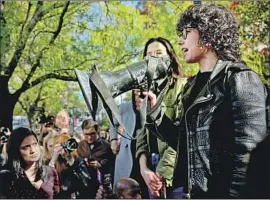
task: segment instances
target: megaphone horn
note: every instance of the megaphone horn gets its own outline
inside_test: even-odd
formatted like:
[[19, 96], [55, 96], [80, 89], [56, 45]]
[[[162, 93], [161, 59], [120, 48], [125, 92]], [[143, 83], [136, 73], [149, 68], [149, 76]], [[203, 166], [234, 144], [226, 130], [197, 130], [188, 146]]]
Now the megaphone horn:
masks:
[[129, 65], [127, 67], [117, 71], [111, 72], [110, 71], [99, 73], [95, 66], [92, 69], [92, 73], [85, 72], [75, 69], [75, 72], [77, 77], [84, 97], [89, 110], [94, 120], [99, 104], [99, 100], [100, 98], [111, 123], [114, 124], [113, 117], [115, 117], [121, 126], [126, 130], [122, 122], [119, 109], [115, 102], [114, 98], [130, 90], [135, 89], [140, 89], [143, 87], [148, 90], [151, 86], [153, 80], [154, 81], [166, 78], [171, 71], [169, 67], [171, 62], [170, 57], [168, 56], [161, 57], [147, 57], [142, 61], [137, 62]]

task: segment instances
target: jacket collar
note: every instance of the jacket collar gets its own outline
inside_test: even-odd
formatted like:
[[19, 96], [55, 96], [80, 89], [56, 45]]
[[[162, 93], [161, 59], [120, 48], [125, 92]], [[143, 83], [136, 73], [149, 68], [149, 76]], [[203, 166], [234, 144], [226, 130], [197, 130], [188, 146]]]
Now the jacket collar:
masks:
[[[204, 95], [200, 94], [203, 92], [200, 93], [194, 102], [195, 103], [203, 99], [209, 99], [209, 101], [212, 97], [211, 87], [211, 83], [213, 83], [216, 78], [220, 77], [219, 75], [223, 73], [227, 70], [227, 66], [232, 62], [230, 61], [226, 61], [218, 60], [211, 74], [209, 79], [206, 84], [204, 89], [205, 89], [203, 93]], [[186, 87], [184, 88], [183, 95], [183, 99], [188, 98], [190, 92], [196, 81], [197, 76], [194, 76], [188, 79]]]
[[[218, 60], [215, 66], [214, 67], [209, 79], [209, 83], [210, 82], [214, 79], [225, 69], [228, 65], [232, 63], [232, 61], [226, 61]], [[198, 76], [194, 76], [190, 78], [188, 78], [187, 82], [189, 86], [193, 86], [195, 84], [196, 80], [196, 77]]]
[[226, 61], [218, 60], [210, 76], [209, 80], [210, 82], [222, 72], [232, 61]]

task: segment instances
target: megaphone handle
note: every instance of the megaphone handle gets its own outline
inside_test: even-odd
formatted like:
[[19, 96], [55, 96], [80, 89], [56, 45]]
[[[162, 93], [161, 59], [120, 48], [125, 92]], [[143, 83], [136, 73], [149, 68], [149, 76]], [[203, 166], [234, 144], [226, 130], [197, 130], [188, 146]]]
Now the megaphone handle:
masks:
[[143, 99], [144, 99], [145, 95], [144, 97], [143, 92], [148, 91], [147, 83], [143, 83], [145, 84], [142, 84], [140, 88], [138, 89], [140, 89], [140, 93], [139, 97]]

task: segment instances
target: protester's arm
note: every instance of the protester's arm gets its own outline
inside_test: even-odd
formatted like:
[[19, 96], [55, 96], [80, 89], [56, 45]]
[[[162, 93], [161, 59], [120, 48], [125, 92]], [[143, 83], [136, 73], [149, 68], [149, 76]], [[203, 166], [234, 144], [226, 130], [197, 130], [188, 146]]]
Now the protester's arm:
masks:
[[[175, 162], [177, 157], [177, 152], [170, 147], [168, 145], [161, 157], [156, 169], [156, 172], [161, 175], [162, 175], [162, 177], [166, 179], [166, 184], [168, 185], [172, 185], [173, 175], [175, 166]], [[162, 145], [166, 145], [164, 142]]]
[[147, 131], [146, 129], [144, 133], [138, 134], [136, 141], [136, 153], [135, 155], [138, 160], [139, 160], [141, 154], [145, 154], [148, 158], [149, 156], [149, 146], [147, 142], [148, 136], [148, 130]]
[[54, 180], [53, 178], [54, 182], [53, 186], [54, 196], [56, 196], [60, 191], [60, 187], [59, 178], [56, 170], [53, 168], [53, 170], [52, 168], [53, 172]]
[[230, 198], [237, 197], [241, 197], [241, 192], [246, 183], [247, 172], [247, 168], [250, 161], [251, 152], [255, 149], [258, 144], [267, 136], [266, 131], [266, 121], [265, 104], [266, 94], [265, 89], [258, 75], [252, 71], [241, 71], [231, 76], [228, 82], [232, 105], [232, 111], [234, 126], [234, 136], [233, 140], [234, 144], [233, 149], [233, 167], [232, 178], [229, 192]]
[[162, 177], [157, 174], [148, 168], [148, 160], [145, 154], [141, 154], [139, 159], [140, 169], [141, 174], [148, 188], [153, 196], [158, 197], [160, 196], [160, 194], [159, 192], [162, 186]]
[[[159, 105], [156, 103], [157, 99], [156, 100], [156, 95], [151, 92], [143, 92], [143, 96], [148, 96], [150, 103], [151, 110], [147, 113], [146, 123], [145, 127], [149, 130], [150, 134], [153, 134], [161, 140], [167, 142], [172, 148], [176, 149], [178, 140], [177, 141], [178, 135], [178, 127], [173, 123], [176, 123], [169, 118], [171, 117], [166, 116], [165, 112], [166, 110], [166, 106], [163, 102]], [[140, 98], [140, 92], [136, 90], [134, 90], [134, 96], [136, 103], [136, 108], [139, 112], [141, 106], [142, 106], [143, 99]]]
[[150, 133], [155, 135], [160, 139], [168, 143], [168, 145], [175, 149], [177, 148], [179, 129], [174, 123], [165, 113], [165, 108], [166, 108], [163, 104], [157, 108], [152, 108], [149, 113], [148, 113], [146, 126]]

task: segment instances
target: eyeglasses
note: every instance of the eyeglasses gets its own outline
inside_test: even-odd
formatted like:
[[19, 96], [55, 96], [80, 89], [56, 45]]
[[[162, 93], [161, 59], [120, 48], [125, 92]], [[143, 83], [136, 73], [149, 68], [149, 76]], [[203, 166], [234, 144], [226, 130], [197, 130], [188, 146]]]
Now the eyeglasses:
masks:
[[177, 35], [183, 39], [186, 40], [188, 34], [192, 31], [197, 30], [195, 27], [186, 27], [182, 30], [184, 31], [178, 31]]

